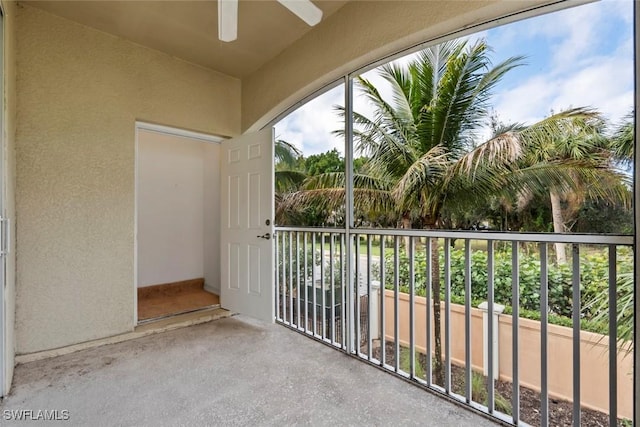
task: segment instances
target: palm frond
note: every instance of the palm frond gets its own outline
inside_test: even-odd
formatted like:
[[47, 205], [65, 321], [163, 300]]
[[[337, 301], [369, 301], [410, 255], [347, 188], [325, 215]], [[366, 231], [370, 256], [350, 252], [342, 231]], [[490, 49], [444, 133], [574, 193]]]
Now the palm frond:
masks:
[[634, 118], [635, 112], [632, 111], [626, 115], [616, 131], [612, 140], [612, 146], [615, 158], [626, 166], [631, 166], [634, 157], [635, 143], [635, 133]]
[[395, 113], [395, 117], [403, 122], [403, 135], [404, 139], [408, 139], [412, 130], [414, 129], [414, 118], [410, 98], [412, 89], [411, 76], [405, 68], [393, 63], [391, 63], [382, 67], [379, 74], [390, 84], [392, 92], [393, 108]]
[[[633, 354], [634, 342], [633, 343], [634, 325], [634, 300], [635, 274], [632, 272], [626, 272], [619, 275], [616, 286], [617, 292], [617, 310], [616, 317], [618, 329], [617, 334], [619, 349], [624, 352], [623, 357]], [[586, 306], [595, 314], [591, 320], [595, 322], [609, 324], [609, 308], [610, 304], [608, 292], [601, 292], [591, 301]]]
[[[589, 150], [593, 151], [593, 138], [599, 138], [601, 127], [603, 122], [600, 113], [590, 108], [580, 107], [563, 111], [552, 115], [522, 130], [518, 134], [521, 139], [531, 146], [530, 154], [534, 156], [530, 161], [542, 161], [554, 158], [576, 158], [583, 157], [582, 154]], [[564, 148], [559, 142], [566, 143]], [[573, 146], [565, 142], [574, 142]]]
[[518, 137], [518, 134], [512, 131], [510, 131], [500, 134], [465, 154], [452, 166], [452, 174], [462, 173], [472, 176], [479, 167], [502, 167], [510, 164], [516, 161], [522, 156], [523, 152], [522, 140]]
[[[346, 182], [346, 177], [344, 173], [340, 172], [335, 172], [316, 175], [307, 178], [302, 187], [303, 190], [315, 190], [345, 188]], [[365, 189], [385, 191], [390, 191], [393, 182], [387, 178], [363, 174], [353, 174], [353, 184], [355, 189]]]
[[280, 139], [275, 141], [274, 146], [274, 155], [276, 164], [283, 164], [289, 166], [293, 166], [297, 160], [302, 154], [300, 150], [292, 144], [286, 141]]
[[421, 195], [426, 191], [432, 190], [441, 183], [448, 167], [448, 154], [446, 149], [441, 146], [436, 146], [423, 155], [413, 163], [411, 165], [406, 172], [398, 181], [392, 193], [401, 210], [420, 203]]
[[277, 194], [278, 193], [297, 190], [307, 177], [305, 173], [299, 171], [291, 170], [276, 170], [274, 173], [274, 186]]

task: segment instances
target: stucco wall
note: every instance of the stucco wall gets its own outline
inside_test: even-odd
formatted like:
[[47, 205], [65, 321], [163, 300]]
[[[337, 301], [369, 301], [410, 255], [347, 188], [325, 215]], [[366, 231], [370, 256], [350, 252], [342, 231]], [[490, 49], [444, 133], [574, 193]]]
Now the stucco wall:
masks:
[[[4, 28], [3, 63], [4, 94], [3, 107], [4, 135], [2, 135], [4, 146], [4, 163], [5, 179], [4, 183], [5, 205], [5, 214], [10, 220], [10, 248], [15, 248], [15, 162], [16, 106], [15, 34], [16, 20], [16, 2], [2, 1], [4, 16], [3, 24]], [[15, 250], [11, 250], [6, 259], [4, 314], [5, 312], [5, 343], [6, 355], [5, 383], [1, 385], [5, 394], [9, 392], [13, 373], [15, 349], [15, 299], [16, 294], [15, 279]]]
[[[581, 405], [607, 414], [609, 409], [608, 337], [586, 331], [581, 331], [580, 347], [581, 359]], [[548, 358], [548, 385], [550, 397], [572, 402], [573, 394], [572, 384], [573, 368], [573, 332], [571, 328], [548, 324], [548, 348], [552, 349]], [[540, 321], [519, 318], [519, 377], [520, 385], [537, 391], [541, 390], [541, 362]], [[617, 357], [618, 415], [628, 419], [632, 418], [632, 359], [621, 343]], [[498, 353], [499, 363], [498, 373], [501, 380], [511, 382], [513, 371], [512, 357], [513, 351], [512, 316], [501, 314], [498, 318], [499, 349]], [[465, 366], [465, 307], [458, 304], [451, 304], [451, 357], [452, 363], [461, 366]], [[483, 372], [483, 317], [481, 309], [471, 308], [471, 363], [474, 370]], [[414, 329], [416, 350], [422, 353], [426, 352], [426, 298], [415, 296]], [[409, 294], [399, 293], [399, 342], [408, 348], [410, 341]], [[385, 336], [388, 341], [394, 341], [394, 292], [385, 289]], [[431, 348], [435, 348], [433, 324], [430, 335], [432, 339]], [[442, 334], [445, 334], [445, 324], [442, 320]], [[444, 319], [444, 303], [441, 314]]]
[[134, 322], [134, 140], [136, 119], [220, 135], [234, 135], [240, 131], [240, 86], [239, 81], [29, 7], [21, 6], [18, 11], [17, 32], [17, 204], [19, 237], [17, 271], [17, 353], [27, 353], [64, 346], [132, 330]]
[[247, 78], [243, 79], [242, 104], [242, 129], [258, 130], [280, 113], [304, 97], [346, 74], [398, 51], [466, 27], [552, 1], [524, 0], [500, 2], [494, 1], [355, 1], [347, 4], [337, 12], [320, 23], [317, 27]]

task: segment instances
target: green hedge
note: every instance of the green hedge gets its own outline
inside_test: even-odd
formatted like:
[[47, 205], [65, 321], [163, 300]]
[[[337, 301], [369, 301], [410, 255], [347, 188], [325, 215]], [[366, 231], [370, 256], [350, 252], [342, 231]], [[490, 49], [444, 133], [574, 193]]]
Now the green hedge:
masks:
[[[592, 320], [598, 313], [593, 302], [597, 296], [607, 292], [608, 284], [608, 249], [599, 249], [585, 248], [580, 256], [581, 280], [581, 322], [583, 329], [600, 333], [606, 333], [608, 325]], [[560, 325], [571, 326], [572, 305], [572, 274], [571, 263], [557, 265], [550, 260], [548, 266], [548, 284], [549, 322]], [[519, 286], [520, 294], [520, 311], [521, 317], [539, 320], [540, 314], [540, 260], [538, 254], [522, 251], [519, 258], [520, 274]], [[512, 283], [512, 270], [511, 249], [494, 251], [494, 301], [506, 306], [506, 313], [511, 313]], [[487, 299], [487, 285], [488, 281], [487, 252], [478, 250], [471, 253], [471, 299], [474, 306]], [[451, 300], [455, 303], [464, 303], [465, 288], [464, 265], [464, 250], [451, 248]], [[415, 295], [425, 296], [426, 272], [426, 261], [424, 252], [419, 252], [414, 258]], [[409, 259], [402, 248], [399, 257], [399, 287], [402, 292], [409, 292]], [[631, 250], [627, 248], [618, 248], [617, 269], [619, 273], [627, 273], [633, 270], [633, 260]], [[385, 288], [394, 289], [394, 254], [386, 254], [385, 259]], [[444, 297], [444, 254], [440, 249], [440, 276], [442, 287], [442, 297]]]

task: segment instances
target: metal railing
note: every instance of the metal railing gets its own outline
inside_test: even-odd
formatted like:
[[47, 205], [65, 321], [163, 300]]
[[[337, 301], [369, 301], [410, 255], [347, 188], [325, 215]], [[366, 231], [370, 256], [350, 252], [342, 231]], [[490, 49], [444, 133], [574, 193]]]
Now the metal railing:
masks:
[[[554, 265], [549, 259], [551, 246], [559, 242], [571, 245], [570, 279], [572, 354], [572, 425], [581, 425], [581, 332], [581, 247], [586, 252], [601, 251], [608, 256], [609, 333], [608, 350], [608, 391], [609, 425], [618, 424], [617, 343], [617, 308], [618, 252], [633, 245], [633, 236], [571, 235], [411, 230], [363, 229], [350, 230], [323, 228], [278, 227], [276, 231], [276, 321], [438, 392], [514, 425], [533, 422], [521, 418], [521, 349], [521, 270], [524, 253], [539, 266], [539, 344], [539, 425], [547, 427], [550, 419], [549, 352], [549, 315], [554, 313], [549, 304], [549, 274]], [[497, 307], [496, 288], [504, 295], [504, 282], [511, 282], [507, 304], [511, 305], [511, 396], [505, 398], [495, 389], [501, 372], [495, 370], [499, 355], [494, 344], [499, 333], [492, 317]], [[482, 390], [486, 397], [481, 402], [477, 395], [477, 348], [473, 348], [474, 327], [472, 297], [480, 281], [486, 288], [486, 309], [488, 321], [484, 321]], [[510, 277], [495, 277], [497, 258], [503, 265], [510, 264]], [[472, 279], [479, 268], [473, 257], [482, 251], [482, 279]], [[464, 296], [452, 295], [452, 282], [455, 278]], [[452, 308], [464, 317], [462, 328], [452, 316]], [[504, 399], [510, 404], [510, 411], [497, 406]], [[452, 255], [455, 251], [457, 265], [452, 268]], [[434, 283], [441, 288], [437, 295], [433, 293]]]

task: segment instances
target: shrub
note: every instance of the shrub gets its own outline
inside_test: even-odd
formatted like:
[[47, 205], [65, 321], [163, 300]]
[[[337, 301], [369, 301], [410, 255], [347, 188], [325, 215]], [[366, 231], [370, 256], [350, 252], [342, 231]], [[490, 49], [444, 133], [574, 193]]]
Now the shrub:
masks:
[[[601, 314], [606, 305], [590, 303], [608, 292], [608, 258], [607, 249], [585, 248], [580, 255], [581, 307], [583, 329], [606, 334], [607, 326]], [[558, 265], [548, 261], [548, 292], [549, 322], [570, 327], [573, 303], [572, 294], [572, 267], [570, 263]], [[540, 320], [540, 260], [538, 255], [522, 251], [519, 258], [519, 268], [520, 313], [522, 317]], [[494, 255], [494, 301], [507, 307], [506, 312], [511, 313], [512, 291], [512, 263], [510, 250], [495, 250]], [[487, 251], [475, 250], [471, 256], [471, 301], [474, 306], [487, 299], [488, 270]], [[465, 300], [464, 250], [451, 248], [451, 302], [463, 304]], [[427, 265], [424, 253], [416, 253], [414, 260], [415, 295], [425, 296]], [[617, 257], [617, 268], [621, 279], [633, 271], [633, 260], [631, 250], [627, 248], [620, 248]], [[401, 292], [409, 292], [409, 259], [402, 248], [399, 255], [399, 288]], [[385, 259], [385, 287], [391, 290], [394, 286], [394, 254], [386, 254]], [[444, 284], [444, 257], [442, 249], [439, 255], [441, 284]], [[444, 299], [444, 286], [442, 287], [442, 295]]]

